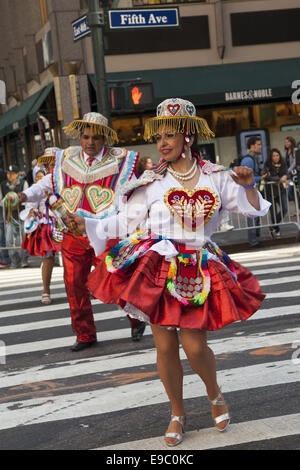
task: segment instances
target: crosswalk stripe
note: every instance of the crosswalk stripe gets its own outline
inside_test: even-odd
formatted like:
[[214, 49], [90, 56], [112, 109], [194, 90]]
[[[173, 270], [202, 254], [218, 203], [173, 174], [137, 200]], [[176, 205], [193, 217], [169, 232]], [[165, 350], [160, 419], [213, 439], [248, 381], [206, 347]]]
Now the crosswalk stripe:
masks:
[[[42, 297], [42, 293], [38, 296], [22, 297], [18, 296], [18, 298], [14, 298], [9, 300], [1, 301], [1, 306], [18, 304], [21, 302], [19, 301], [26, 302], [40, 302]], [[63, 299], [67, 299], [67, 297], [66, 292], [65, 292], [57, 294], [52, 294], [51, 292], [51, 297], [52, 301], [54, 300]], [[23, 293], [29, 293], [29, 289], [25, 289], [27, 290]]]
[[[0, 335], [38, 330], [70, 325], [70, 316], [66, 318], [59, 318], [48, 320], [37, 321], [26, 323], [16, 324], [5, 326], [0, 326]], [[254, 321], [266, 318], [273, 318], [282, 316], [295, 315], [300, 313], [300, 304], [296, 305], [280, 307], [275, 307], [259, 310], [252, 316], [248, 320]], [[94, 313], [93, 315], [95, 321], [99, 321], [124, 318], [125, 313], [118, 309], [114, 310], [110, 310], [106, 312]], [[286, 298], [286, 293], [276, 293], [273, 298]], [[47, 306], [43, 311], [43, 307], [39, 307], [39, 312], [46, 312], [50, 310]], [[51, 311], [59, 309], [63, 310], [68, 307], [56, 306], [56, 309], [51, 308]], [[299, 292], [295, 290], [295, 296], [299, 297]], [[0, 319], [7, 317], [2, 317], [0, 313]], [[290, 299], [294, 295], [289, 295]], [[270, 298], [268, 294], [268, 298]]]
[[[92, 300], [92, 305], [99, 305], [94, 321], [113, 320], [109, 325], [118, 329], [102, 331], [99, 323], [99, 343], [113, 341], [118, 351], [118, 340], [128, 340], [126, 351], [113, 354], [80, 358], [72, 355], [72, 360], [61, 360], [29, 367], [27, 359], [23, 361], [21, 368], [0, 371], [0, 389], [4, 395], [0, 400], [0, 430], [32, 425], [119, 412], [123, 410], [163, 403], [167, 403], [166, 393], [155, 371], [153, 381], [146, 375], [146, 380], [124, 385], [113, 385], [109, 378], [114, 371], [130, 373], [137, 367], [150, 366], [156, 370], [156, 348], [142, 349], [132, 349], [130, 325], [124, 313], [113, 304], [110, 311], [100, 313], [102, 301]], [[278, 292], [277, 286], [299, 282], [300, 275], [288, 274], [299, 269], [297, 265], [289, 264], [300, 261], [299, 250], [277, 249], [259, 253], [245, 253], [229, 256], [250, 269], [259, 278], [264, 275], [277, 273], [276, 278], [259, 280], [262, 287], [269, 286], [266, 305], [247, 321], [277, 318], [276, 329], [269, 329], [266, 322], [261, 330], [252, 323], [251, 334], [242, 327], [227, 332], [228, 336], [207, 341], [216, 356], [243, 353], [244, 357], [259, 358], [255, 355], [261, 350], [275, 347], [284, 354], [291, 350], [291, 359], [218, 370], [218, 380], [224, 393], [295, 383], [299, 380], [298, 369], [292, 360], [292, 345], [300, 341], [300, 328], [292, 328], [287, 325], [295, 326], [294, 316], [300, 313], [300, 304], [276, 307], [276, 299], [292, 298], [295, 303], [300, 293], [295, 284], [294, 290], [287, 292]], [[53, 305], [35, 307], [33, 303], [41, 301], [37, 291], [42, 288], [40, 268], [10, 272], [0, 271], [0, 305], [7, 310], [0, 313], [0, 319], [12, 318], [16, 316], [49, 313], [45, 320], [28, 321], [26, 317], [23, 324], [16, 320], [13, 325], [0, 326], [0, 340], [5, 339], [7, 344], [2, 348], [4, 357], [17, 357], [26, 354], [68, 348], [75, 340], [75, 336], [26, 342], [30, 332], [45, 330], [42, 337], [46, 337], [51, 328], [70, 326], [70, 316], [66, 311], [69, 307], [65, 292], [56, 292], [64, 288], [62, 267], [57, 267], [53, 279], [52, 291]], [[253, 421], [232, 424], [227, 433], [219, 434], [214, 427], [186, 433], [186, 437], [180, 449], [207, 449], [300, 434], [300, 413]], [[53, 380], [50, 398], [46, 389], [44, 395], [33, 392], [25, 397], [21, 393], [17, 401], [5, 396], [5, 389], [41, 383]], [[100, 441], [98, 449], [166, 449], [162, 437], [102, 447]], [[204, 385], [196, 373], [184, 377], [184, 393], [185, 399], [207, 396]], [[107, 375], [109, 386], [99, 379], [100, 387], [94, 390], [85, 388], [84, 376], [89, 382], [88, 374], [96, 377], [97, 373]], [[9, 335], [18, 332], [18, 345], [9, 344]], [[278, 327], [280, 318], [289, 316], [291, 321], [283, 323], [284, 329]], [[180, 359], [187, 360], [184, 351], [180, 348]], [[146, 326], [145, 337], [151, 335], [150, 327]], [[69, 381], [62, 384], [54, 381], [62, 379]], [[24, 303], [34, 307], [22, 309]], [[57, 318], [50, 317], [53, 311]], [[71, 381], [77, 377], [77, 384]], [[61, 359], [68, 357], [61, 354]]]
[[[53, 311], [69, 309], [69, 303], [56, 304], [56, 303], [49, 306], [32, 307], [24, 309], [9, 310], [5, 312], [0, 312], [0, 319], [3, 318], [10, 317], [18, 315], [22, 316], [23, 315], [38, 313], [48, 311]], [[276, 290], [276, 286], [280, 284], [289, 283], [300, 281], [300, 275], [295, 276], [284, 277], [276, 279], [276, 283], [273, 279], [260, 280], [260, 284], [262, 287], [267, 286], [273, 286]], [[92, 299], [91, 301], [92, 305], [103, 303], [97, 299]], [[296, 294], [292, 294], [290, 295], [297, 297], [297, 291], [292, 291]], [[283, 296], [282, 293], [277, 293], [279, 297]], [[288, 297], [289, 293], [286, 294]], [[299, 292], [300, 295], [300, 289]]]
[[[269, 332], [263, 332], [245, 336], [237, 336], [207, 341], [216, 355], [252, 350], [294, 343], [300, 338], [300, 328], [297, 329], [290, 329], [281, 331], [279, 335]], [[47, 350], [71, 345], [74, 341], [73, 337], [59, 338], [53, 340], [46, 340], [37, 342], [6, 346], [6, 356], [17, 354], [22, 354], [28, 352]], [[128, 367], [132, 367], [132, 355], [124, 358], [121, 353], [114, 356], [99, 356], [99, 367], [98, 372], [106, 370], [110, 370]], [[130, 338], [130, 329], [124, 328], [124, 329], [107, 332], [103, 332], [98, 335], [100, 341], [105, 341], [109, 339], [115, 339]], [[143, 350], [134, 355], [135, 365], [140, 365], [154, 363], [152, 354], [154, 349]], [[86, 359], [87, 363], [84, 367], [83, 371], [80, 367], [79, 374], [89, 373], [88, 370], [89, 359]], [[50, 373], [57, 374], [55, 370], [50, 369], [45, 372], [48, 380]], [[68, 367], [67, 364], [63, 370], [58, 371], [59, 374], [63, 373], [67, 373]], [[144, 335], [151, 335], [151, 330], [147, 326]], [[1, 381], [0, 389], [5, 382]], [[2, 376], [2, 380], [4, 380], [5, 372]], [[15, 377], [14, 373], [11, 377]]]
[[[242, 260], [245, 262], [247, 260], [252, 261], [257, 259], [258, 260], [264, 259], [264, 260], [277, 258], [279, 261], [280, 257], [284, 259], [299, 256], [300, 251], [299, 244], [289, 245], [286, 247], [265, 249], [262, 251], [255, 251], [257, 252], [249, 251], [239, 253], [235, 253], [230, 255], [233, 259]], [[223, 249], [226, 251], [226, 248]]]
[[265, 274], [282, 273], [286, 273], [292, 271], [299, 271], [300, 269], [300, 265], [298, 266], [293, 266], [281, 268], [281, 267], [269, 269], [260, 269], [252, 270], [252, 273], [257, 276]]
[[[37, 321], [28, 323], [17, 324], [6, 326], [0, 326], [0, 335], [3, 335], [13, 333], [25, 332], [44, 329], [52, 328], [62, 326], [70, 326], [70, 317], [66, 318], [61, 318], [50, 320]], [[122, 317], [122, 313], [118, 310], [112, 310], [108, 312], [97, 313], [93, 315], [95, 321], [100, 321], [113, 319]]]
[[[0, 297], [4, 297], [9, 295], [13, 296], [17, 294], [25, 294], [31, 292], [32, 292], [32, 286], [29, 278], [28, 282], [27, 280], [28, 287], [25, 287], [22, 289], [4, 290], [0, 293]], [[65, 285], [62, 283], [52, 282], [51, 286], [51, 290], [53, 291], [57, 289], [65, 289]], [[42, 284], [40, 280], [40, 285], [39, 287], [35, 287], [35, 291], [38, 288], [42, 289]]]
[[[41, 294], [37, 296], [24, 297], [15, 294], [25, 294], [32, 293], [32, 286], [28, 286], [30, 287], [7, 292], [1, 292], [0, 297], [7, 296], [9, 295], [14, 297], [12, 298], [1, 301], [1, 306], [8, 305], [19, 304], [21, 300], [29, 302], [41, 301]], [[278, 273], [282, 272], [280, 268], [272, 270], [254, 271], [251, 272], [258, 277], [264, 274]], [[57, 294], [51, 294], [51, 297], [53, 300], [67, 298], [65, 291]], [[64, 284], [59, 284], [51, 287], [53, 292], [57, 289], [63, 289], [65, 288]], [[297, 270], [293, 267], [283, 269], [285, 270], [281, 273]], [[265, 285], [274, 285], [274, 280], [268, 284]], [[300, 295], [300, 288], [298, 292]]]
[[[187, 450], [202, 450], [213, 449], [242, 444], [255, 442], [300, 434], [300, 413], [278, 416], [262, 419], [236, 423], [231, 423], [228, 431], [224, 433], [220, 433], [213, 427], [198, 430], [185, 433], [185, 437], [183, 441], [180, 445], [180, 452]], [[100, 447], [93, 450], [157, 450], [167, 450], [162, 436], [158, 437], [145, 439], [118, 444], [112, 446]], [[195, 457], [193, 460], [193, 453], [188, 459], [188, 462], [195, 464]], [[159, 458], [154, 454], [155, 463], [159, 463]], [[166, 461], [171, 463], [172, 459], [172, 453]]]
[[[70, 308], [69, 303], [57, 303], [59, 304], [54, 303], [46, 306], [45, 305], [41, 305], [38, 307], [31, 307], [24, 309], [8, 310], [4, 312], [0, 312], [0, 319], [8, 317], [11, 318], [14, 316], [18, 316], [27, 315], [46, 312], [56, 312], [59, 310], [69, 310]], [[93, 305], [102, 304], [102, 302], [97, 299], [91, 299], [91, 304]]]
[[[261, 261], [241, 263], [245, 266], [251, 269], [254, 265], [255, 267], [264, 266], [262, 267], [275, 265], [277, 264], [288, 265], [291, 263], [299, 263], [300, 261], [300, 257], [289, 257], [291, 258], [277, 259], [277, 258], [269, 260]], [[285, 269], [284, 267], [281, 269]]]
[[282, 277], [278, 277], [276, 280], [272, 279], [259, 280], [260, 287], [261, 286], [275, 286], [281, 284], [296, 282], [300, 281], [300, 275], [294, 275], [296, 276]]
[[[161, 381], [158, 379], [149, 381], [106, 388], [91, 391], [53, 396], [51, 393], [51, 399], [44, 397], [18, 401], [18, 407], [13, 407], [11, 402], [0, 404], [0, 413], [1, 417], [0, 430], [20, 426], [71, 419], [75, 416], [80, 417], [105, 414], [133, 408], [147, 406], [166, 402], [167, 398]], [[242, 390], [246, 388], [258, 388], [291, 383], [297, 380], [297, 371], [292, 361], [266, 363], [219, 371], [218, 376], [219, 382], [222, 386], [222, 392], [227, 393]], [[194, 374], [184, 376], [184, 393], [186, 399], [206, 396], [206, 392], [198, 375]], [[148, 387], [151, 393], [146, 393]]]

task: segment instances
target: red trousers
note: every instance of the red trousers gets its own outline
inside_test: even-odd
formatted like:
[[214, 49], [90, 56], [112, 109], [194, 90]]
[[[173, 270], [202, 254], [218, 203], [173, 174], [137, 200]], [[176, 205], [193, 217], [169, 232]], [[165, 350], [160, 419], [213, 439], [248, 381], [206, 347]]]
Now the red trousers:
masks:
[[90, 342], [96, 340], [96, 328], [94, 322], [93, 313], [90, 298], [90, 293], [86, 285], [87, 279], [91, 269], [95, 256], [93, 248], [89, 247], [89, 239], [79, 236], [75, 237], [69, 233], [65, 233], [62, 245], [62, 251], [64, 270], [64, 280], [71, 313], [72, 325], [73, 332], [77, 335], [77, 341]]
[[[65, 233], [62, 245], [62, 252], [64, 271], [64, 278], [65, 286], [70, 308], [73, 332], [77, 335], [77, 341], [84, 342], [91, 342], [97, 339], [89, 290], [86, 286], [87, 279], [93, 264], [97, 262], [93, 248], [90, 247], [88, 239], [80, 236], [75, 237], [69, 233]], [[128, 317], [132, 328], [141, 322]]]

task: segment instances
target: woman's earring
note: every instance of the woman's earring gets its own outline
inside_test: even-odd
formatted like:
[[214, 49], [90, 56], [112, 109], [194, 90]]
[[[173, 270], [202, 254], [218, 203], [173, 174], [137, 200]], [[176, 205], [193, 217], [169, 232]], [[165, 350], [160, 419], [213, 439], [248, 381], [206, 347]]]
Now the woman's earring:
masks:
[[[190, 160], [191, 158], [192, 160], [191, 150], [190, 152], [190, 147], [187, 145], [184, 145], [184, 150], [186, 151], [188, 150]], [[191, 139], [187, 136], [185, 136], [185, 141], [188, 145], [189, 144], [190, 140]]]

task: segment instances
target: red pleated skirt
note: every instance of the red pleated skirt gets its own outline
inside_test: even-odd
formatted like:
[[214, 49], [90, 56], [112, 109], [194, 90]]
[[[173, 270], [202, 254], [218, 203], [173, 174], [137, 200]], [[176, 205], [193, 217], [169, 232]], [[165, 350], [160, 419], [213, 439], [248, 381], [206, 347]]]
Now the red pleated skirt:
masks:
[[33, 232], [25, 235], [22, 246], [31, 256], [46, 256], [48, 251], [52, 251], [54, 255], [57, 252], [61, 251], [61, 243], [56, 241], [51, 237], [50, 228], [49, 224], [39, 224], [37, 229]]
[[127, 302], [147, 315], [151, 324], [171, 327], [207, 330], [217, 330], [235, 321], [244, 321], [258, 310], [265, 296], [262, 292], [257, 279], [251, 272], [238, 263], [231, 261], [235, 268], [238, 282], [236, 283], [226, 268], [219, 262], [212, 260], [208, 260], [208, 268], [211, 279], [211, 286], [210, 293], [202, 306], [184, 305], [171, 295], [165, 285], [170, 263], [166, 261], [164, 257], [154, 251], [150, 250], [144, 255], [123, 271], [111, 273], [106, 270], [105, 258], [109, 251], [109, 249], [98, 258], [98, 262], [88, 279], [88, 286], [93, 296], [103, 302], [108, 304], [112, 303], [124, 308]]

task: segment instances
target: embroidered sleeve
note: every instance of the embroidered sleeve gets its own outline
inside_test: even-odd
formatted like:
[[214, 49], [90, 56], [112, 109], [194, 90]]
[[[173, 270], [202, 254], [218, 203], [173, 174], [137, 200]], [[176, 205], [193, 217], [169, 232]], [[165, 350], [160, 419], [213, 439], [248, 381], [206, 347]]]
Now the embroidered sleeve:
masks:
[[86, 232], [91, 245], [94, 249], [97, 256], [105, 250], [106, 242], [109, 238], [119, 238], [126, 237], [128, 234], [133, 233], [146, 217], [148, 212], [148, 200], [146, 192], [146, 188], [137, 188], [131, 196], [120, 212], [116, 215], [103, 219], [86, 219]]
[[53, 192], [52, 191], [52, 181], [51, 174], [48, 174], [36, 183], [29, 187], [28, 189], [24, 190], [24, 193], [27, 197], [27, 201], [30, 202], [38, 202], [44, 198], [45, 196], [45, 191]]
[[226, 172], [219, 175], [220, 179], [220, 190], [222, 207], [227, 210], [239, 213], [249, 217], [257, 217], [266, 215], [268, 211], [271, 204], [263, 198], [261, 194], [259, 193], [260, 210], [256, 210], [248, 201], [245, 189], [240, 185], [234, 182], [230, 175]]

